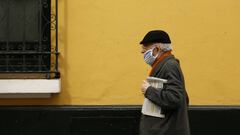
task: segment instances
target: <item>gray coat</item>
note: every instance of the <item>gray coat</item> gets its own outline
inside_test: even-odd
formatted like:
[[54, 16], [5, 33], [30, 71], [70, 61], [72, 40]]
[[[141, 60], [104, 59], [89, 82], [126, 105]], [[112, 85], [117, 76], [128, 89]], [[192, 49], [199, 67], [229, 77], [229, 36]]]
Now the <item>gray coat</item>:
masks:
[[145, 93], [145, 97], [147, 98], [157, 105], [161, 107], [163, 115], [164, 113], [166, 118], [161, 118], [143, 115], [142, 115], [140, 123], [140, 135], [190, 135], [190, 132], [188, 116], [188, 96], [185, 87], [183, 74], [180, 67], [179, 62], [172, 54], [160, 62], [150, 76], [167, 79], [168, 81], [162, 89], [156, 89], [150, 86]]

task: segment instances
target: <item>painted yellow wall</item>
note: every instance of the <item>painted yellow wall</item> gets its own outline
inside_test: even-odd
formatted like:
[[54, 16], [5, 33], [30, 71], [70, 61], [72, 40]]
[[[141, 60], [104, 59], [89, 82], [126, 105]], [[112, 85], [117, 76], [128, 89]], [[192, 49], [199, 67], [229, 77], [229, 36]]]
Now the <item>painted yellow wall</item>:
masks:
[[240, 41], [239, 37], [240, 33], [240, 0], [190, 0], [185, 1], [173, 0], [71, 0], [59, 0], [59, 27], [60, 67], [62, 83], [62, 92], [53, 96], [51, 99], [5, 100], [1, 100], [1, 104], [48, 104], [73, 105], [138, 104], [142, 103], [143, 97], [140, 92], [140, 87], [142, 82], [147, 76], [150, 69], [143, 61], [138, 43], [149, 30], [158, 29], [166, 30], [170, 34], [173, 44], [175, 56], [180, 59], [185, 78], [187, 88], [190, 98], [191, 105], [240, 105], [240, 59]]

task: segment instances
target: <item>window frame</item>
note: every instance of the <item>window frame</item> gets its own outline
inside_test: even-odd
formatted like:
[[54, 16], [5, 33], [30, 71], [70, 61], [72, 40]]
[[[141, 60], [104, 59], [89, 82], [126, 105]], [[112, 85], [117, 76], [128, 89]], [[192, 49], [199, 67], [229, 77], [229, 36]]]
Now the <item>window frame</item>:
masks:
[[[49, 66], [48, 70], [42, 70], [39, 68], [40, 70], [32, 70], [24, 69], [24, 66], [27, 66], [23, 64], [23, 69], [21, 70], [7, 70], [5, 71], [1, 70], [0, 73], [0, 79], [2, 75], [4, 78], [12, 76], [14, 74], [13, 78], [43, 78], [47, 79], [54, 78], [60, 78], [60, 73], [58, 67], [58, 58], [59, 54], [58, 47], [58, 0], [55, 0], [55, 7], [52, 11], [51, 5], [53, 0], [35, 0], [39, 2], [39, 21], [40, 25], [39, 40], [39, 47], [43, 47], [40, 45], [43, 43], [49, 45], [49, 47], [46, 51], [42, 51], [42, 49], [39, 51], [27, 51], [24, 49], [20, 51], [9, 51], [9, 39], [7, 39], [7, 51], [2, 51], [1, 50], [0, 55], [9, 57], [10, 56], [15, 56], [17, 55], [25, 57], [30, 55], [35, 56], [49, 56]], [[56, 34], [55, 35], [55, 44], [53, 47], [52, 38], [52, 33]], [[46, 34], [43, 27], [47, 27], [47, 29], [49, 33]], [[22, 41], [23, 45], [23, 48], [26, 47], [26, 41]], [[6, 64], [8, 64], [5, 66], [9, 66], [8, 59]], [[45, 16], [46, 12], [48, 12], [47, 17]], [[8, 2], [13, 0], [5, 0], [8, 1]], [[48, 38], [48, 41], [45, 40]], [[43, 34], [42, 36], [42, 32], [43, 30]], [[24, 0], [25, 3], [26, 0]], [[23, 60], [24, 62], [24, 57]], [[43, 59], [39, 60], [40, 61]]]

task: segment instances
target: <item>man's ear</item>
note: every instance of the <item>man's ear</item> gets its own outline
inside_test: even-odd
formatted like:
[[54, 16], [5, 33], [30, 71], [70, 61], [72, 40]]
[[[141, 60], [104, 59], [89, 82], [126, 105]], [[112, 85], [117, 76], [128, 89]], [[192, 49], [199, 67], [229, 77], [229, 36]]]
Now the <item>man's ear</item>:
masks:
[[161, 47], [157, 46], [153, 49], [153, 55], [155, 56], [159, 53], [160, 49], [160, 48]]

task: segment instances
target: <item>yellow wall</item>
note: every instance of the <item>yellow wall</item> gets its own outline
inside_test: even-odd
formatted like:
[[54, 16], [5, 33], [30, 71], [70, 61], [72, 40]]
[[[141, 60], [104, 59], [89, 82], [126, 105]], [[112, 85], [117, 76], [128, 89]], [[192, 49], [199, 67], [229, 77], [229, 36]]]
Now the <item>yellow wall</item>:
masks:
[[60, 66], [62, 82], [62, 92], [53, 96], [51, 99], [5, 100], [0, 100], [1, 104], [54, 104], [77, 105], [122, 104], [141, 104], [143, 99], [140, 90], [141, 83], [147, 76], [150, 69], [143, 61], [138, 43], [149, 30], [158, 29], [166, 30], [170, 34], [173, 44], [175, 56], [179, 58], [185, 75], [186, 82], [191, 104], [196, 105], [202, 104], [211, 105], [240, 105], [240, 59], [240, 41], [239, 37], [240, 33], [240, 0], [190, 0], [185, 1], [173, 0], [68, 0], [59, 0], [59, 28]]

